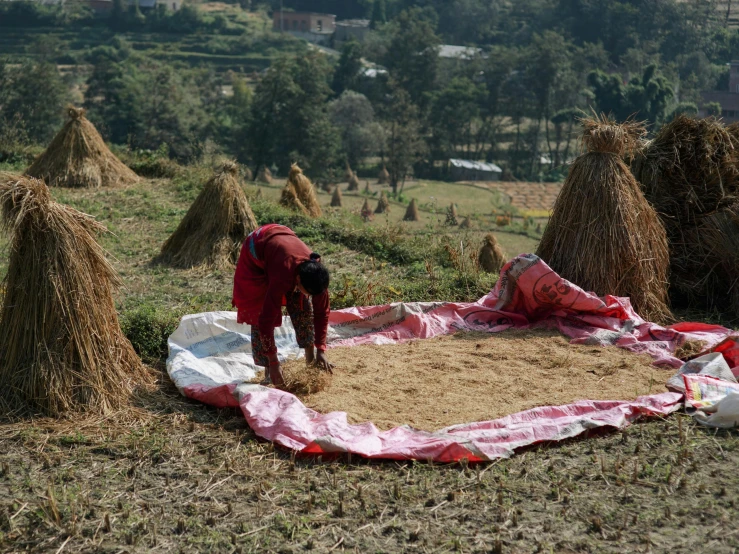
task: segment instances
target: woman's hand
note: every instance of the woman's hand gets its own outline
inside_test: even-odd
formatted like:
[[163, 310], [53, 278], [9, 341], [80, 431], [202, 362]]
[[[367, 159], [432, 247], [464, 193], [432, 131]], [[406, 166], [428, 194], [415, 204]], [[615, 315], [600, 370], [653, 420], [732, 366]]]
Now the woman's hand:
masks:
[[326, 355], [325, 351], [318, 350], [316, 354], [316, 359], [315, 361], [319, 368], [332, 374], [333, 374], [333, 365], [329, 361]]

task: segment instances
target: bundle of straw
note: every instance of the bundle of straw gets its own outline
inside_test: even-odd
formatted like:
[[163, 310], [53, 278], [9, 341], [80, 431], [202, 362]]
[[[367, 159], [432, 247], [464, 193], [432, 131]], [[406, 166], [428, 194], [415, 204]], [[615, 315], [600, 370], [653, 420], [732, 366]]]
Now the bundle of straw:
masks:
[[627, 296], [638, 313], [647, 320], [664, 323], [671, 319], [667, 296], [669, 263], [668, 245], [665, 230], [657, 214], [644, 197], [635, 179], [621, 158], [636, 147], [646, 130], [635, 121], [617, 125], [602, 117], [584, 120], [583, 144], [587, 151], [574, 161], [553, 209], [551, 218], [541, 240], [537, 253], [550, 267], [564, 278], [588, 291], [601, 295]]
[[337, 185], [333, 193], [331, 201], [331, 207], [342, 207], [342, 195], [341, 190], [339, 185]]
[[456, 207], [454, 203], [451, 204], [447, 211], [446, 220], [446, 224], [452, 226], [458, 225], [458, 215]]
[[308, 213], [311, 217], [321, 217], [322, 211], [315, 190], [311, 181], [303, 173], [301, 169], [297, 164], [293, 164], [290, 171], [288, 179], [288, 184], [292, 185], [302, 205], [307, 209]]
[[262, 183], [271, 184], [273, 180], [272, 174], [268, 167], [263, 166], [258, 170], [256, 181]]
[[382, 169], [379, 174], [378, 179], [378, 184], [381, 185], [388, 184], [390, 180], [390, 175], [385, 166], [383, 165]]
[[373, 212], [370, 207], [368, 200], [369, 199], [365, 199], [364, 203], [361, 209], [360, 215], [365, 222], [373, 220]]
[[348, 181], [349, 185], [347, 189], [349, 191], [356, 192], [354, 191], [359, 191], [359, 186], [360, 184], [356, 174], [352, 174], [352, 175]]
[[378, 201], [378, 203], [374, 213], [379, 214], [389, 212], [390, 205], [389, 200], [384, 190]]
[[26, 171], [26, 175], [44, 180], [51, 186], [76, 187], [96, 187], [134, 184], [139, 181], [139, 177], [110, 151], [94, 126], [85, 118], [85, 110], [69, 107], [68, 112], [69, 119], [47, 148]]
[[346, 182], [350, 182], [353, 177], [355, 177], [355, 175], [349, 164], [347, 160], [345, 169], [344, 180]]
[[241, 246], [247, 235], [258, 226], [240, 182], [238, 165], [233, 162], [226, 162], [207, 183], [186, 214], [175, 231], [163, 245], [159, 259], [162, 263], [181, 268], [189, 268], [199, 266], [213, 267], [228, 270], [236, 263]]
[[490, 273], [498, 273], [505, 263], [505, 255], [496, 238], [492, 233], [486, 235], [478, 255], [478, 261], [483, 271]]
[[467, 229], [471, 228], [471, 221], [469, 217], [468, 216], [464, 218], [464, 219], [460, 225], [460, 228], [463, 229]]
[[10, 235], [10, 256], [0, 317], [0, 401], [8, 410], [38, 412], [54, 416], [70, 411], [83, 410], [106, 412], [125, 404], [135, 386], [152, 382], [152, 377], [144, 367], [121, 330], [112, 295], [121, 282], [94, 236], [106, 229], [87, 215], [53, 201], [45, 184], [36, 179], [0, 174], [0, 202], [3, 214], [3, 225]]
[[242, 167], [242, 175], [244, 180], [248, 182], [250, 182], [254, 180], [252, 171], [245, 165], [240, 167]]
[[646, 198], [658, 212], [680, 224], [696, 222], [698, 218], [708, 215], [734, 204], [739, 200], [739, 143], [721, 123], [714, 118], [696, 119], [681, 115], [662, 127], [654, 139], [636, 153], [631, 165], [635, 177], [642, 186]]
[[293, 184], [288, 181], [282, 191], [279, 204], [287, 208], [301, 213], [307, 216], [311, 215], [310, 213], [300, 200]]
[[407, 209], [403, 219], [405, 221], [411, 221], [415, 222], [420, 220], [419, 209], [418, 211], [417, 203], [415, 198], [413, 198], [410, 203]]
[[364, 189], [363, 193], [367, 195], [371, 195], [371, 191], [369, 181], [366, 181], [365, 189]]

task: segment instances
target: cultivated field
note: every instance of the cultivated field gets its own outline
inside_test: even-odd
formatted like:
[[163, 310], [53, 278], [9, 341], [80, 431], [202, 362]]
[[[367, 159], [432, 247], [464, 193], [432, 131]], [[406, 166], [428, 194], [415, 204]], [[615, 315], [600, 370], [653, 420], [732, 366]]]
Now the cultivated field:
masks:
[[[125, 189], [53, 190], [55, 198], [95, 216], [111, 231], [101, 239], [125, 285], [117, 300], [125, 331], [159, 380], [155, 388], [139, 392], [131, 409], [103, 418], [5, 420], [0, 427], [0, 549], [4, 552], [343, 552], [734, 552], [739, 546], [735, 522], [739, 495], [739, 434], [700, 428], [683, 414], [636, 424], [625, 431], [529, 449], [511, 459], [482, 465], [373, 462], [355, 459], [302, 459], [256, 438], [237, 411], [213, 409], [180, 397], [164, 371], [164, 341], [181, 314], [230, 308], [231, 272], [169, 269], [151, 262], [210, 174], [205, 168], [188, 168], [180, 178], [149, 180]], [[478, 272], [472, 261], [485, 233], [493, 230], [509, 256], [536, 249], [538, 235], [533, 225], [524, 230], [522, 217], [497, 233], [495, 215], [507, 209], [493, 193], [461, 185], [408, 183], [403, 195], [416, 198], [422, 208], [420, 223], [400, 223], [406, 206], [393, 203], [390, 214], [365, 225], [357, 215], [365, 196], [345, 194], [343, 209], [328, 209], [329, 194], [319, 194], [325, 214], [319, 221], [295, 215], [275, 206], [282, 180], [262, 188], [262, 200], [256, 200], [257, 186], [246, 187], [259, 223], [275, 221], [291, 225], [333, 270], [332, 301], [334, 307], [404, 300], [475, 300], [494, 284], [496, 276]], [[453, 200], [474, 225], [468, 231], [446, 226], [444, 210]], [[381, 189], [370, 182], [372, 194]]]

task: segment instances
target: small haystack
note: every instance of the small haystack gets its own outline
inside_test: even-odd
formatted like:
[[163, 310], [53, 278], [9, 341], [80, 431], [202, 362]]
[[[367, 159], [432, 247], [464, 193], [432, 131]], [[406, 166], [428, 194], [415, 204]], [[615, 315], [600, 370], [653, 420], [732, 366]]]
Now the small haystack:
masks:
[[384, 164], [379, 174], [378, 179], [378, 184], [381, 185], [389, 184], [390, 180], [390, 175], [385, 166]]
[[403, 219], [405, 221], [410, 221], [415, 222], [420, 220], [419, 209], [418, 211], [417, 203], [415, 198], [413, 198], [410, 203], [407, 209]]
[[378, 201], [378, 203], [374, 213], [377, 214], [381, 214], [389, 212], [390, 207], [389, 200], [384, 190]]
[[273, 182], [273, 177], [271, 172], [269, 168], [263, 165], [258, 171], [256, 181], [261, 183], [270, 184]]
[[458, 216], [457, 209], [454, 203], [451, 203], [450, 207], [447, 209], [446, 220], [446, 224], [452, 226], [458, 226]]
[[506, 262], [505, 255], [496, 238], [492, 233], [488, 233], [485, 238], [482, 246], [479, 252], [478, 261], [482, 270], [489, 273], [498, 273]]
[[642, 187], [644, 195], [656, 210], [665, 217], [680, 224], [696, 222], [698, 218], [714, 213], [739, 201], [739, 143], [722, 123], [714, 118], [696, 119], [681, 115], [662, 127], [654, 139], [636, 153], [631, 166], [634, 175]]
[[0, 403], [5, 411], [25, 411], [55, 416], [70, 411], [107, 412], [126, 403], [133, 388], [153, 381], [120, 328], [112, 294], [121, 283], [94, 236], [106, 230], [90, 216], [53, 201], [45, 184], [36, 179], [0, 174], [0, 202], [3, 214], [3, 225], [10, 235], [9, 261], [0, 316]]
[[245, 166], [241, 166], [242, 170], [242, 175], [243, 179], [247, 182], [251, 182], [254, 180], [252, 171], [248, 167], [244, 165]]
[[263, 198], [263, 193], [261, 188], [257, 188], [256, 192], [254, 195], [254, 199], [257, 200], [262, 200]]
[[634, 309], [647, 320], [664, 323], [671, 319], [667, 296], [669, 259], [666, 233], [660, 219], [644, 197], [637, 182], [623, 161], [623, 155], [634, 150], [645, 131], [643, 125], [632, 122], [616, 125], [603, 116], [595, 119], [585, 119], [582, 141], [587, 151], [574, 161], [553, 209], [552, 215], [540, 243], [537, 253], [559, 275], [588, 291], [598, 294], [630, 297]]
[[339, 185], [337, 185], [333, 193], [331, 201], [331, 207], [342, 207], [342, 196], [341, 189]]
[[361, 210], [360, 215], [362, 217], [363, 221], [367, 222], [372, 220], [374, 216], [373, 212], [370, 207], [368, 199], [365, 199], [364, 203]]
[[288, 179], [288, 183], [292, 185], [302, 205], [307, 209], [308, 213], [311, 217], [321, 217], [322, 211], [314, 187], [310, 180], [304, 175], [301, 169], [297, 164], [293, 164], [290, 171]]
[[355, 175], [349, 164], [347, 160], [346, 164], [344, 176], [344, 181], [348, 183], [352, 181], [351, 180]]
[[370, 186], [369, 181], [366, 181], [366, 185], [364, 191], [362, 192], [366, 195], [371, 195], [372, 193]]
[[85, 118], [85, 109], [70, 107], [68, 111], [69, 120], [54, 138], [47, 148], [25, 172], [29, 176], [45, 180], [49, 186], [78, 187], [93, 187], [127, 185], [139, 182], [139, 177], [110, 151], [93, 124]]
[[460, 225], [460, 228], [463, 229], [470, 229], [471, 227], [471, 221], [469, 217], [468, 216], [464, 218], [464, 219]]
[[354, 192], [359, 191], [360, 185], [359, 181], [356, 175], [357, 174], [352, 174], [351, 178], [348, 181], [349, 185], [347, 189], [349, 191], [350, 191]]
[[237, 260], [241, 246], [247, 235], [258, 226], [240, 182], [238, 165], [233, 162], [226, 162], [207, 183], [193, 203], [175, 231], [163, 245], [158, 261], [174, 267], [189, 268], [203, 265], [223, 269], [231, 269]]

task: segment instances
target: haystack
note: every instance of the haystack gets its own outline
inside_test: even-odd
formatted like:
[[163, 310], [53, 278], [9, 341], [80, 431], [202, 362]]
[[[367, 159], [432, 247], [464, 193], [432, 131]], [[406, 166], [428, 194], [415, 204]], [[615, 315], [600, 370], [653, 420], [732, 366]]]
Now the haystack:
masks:
[[447, 225], [454, 226], [458, 225], [458, 215], [456, 207], [454, 203], [451, 203], [450, 207], [447, 209], [446, 222]]
[[352, 175], [348, 181], [349, 185], [347, 189], [349, 191], [359, 191], [359, 188], [360, 184], [356, 174], [352, 174]]
[[383, 165], [382, 169], [379, 174], [378, 179], [378, 184], [380, 185], [384, 185], [389, 183], [390, 181], [390, 175], [385, 166]]
[[25, 172], [29, 176], [45, 180], [49, 186], [78, 187], [93, 187], [127, 185], [139, 182], [139, 177], [110, 151], [101, 136], [92, 124], [85, 118], [85, 110], [69, 107], [68, 112], [69, 119], [47, 148]]
[[388, 212], [389, 212], [390, 206], [388, 198], [385, 192], [383, 191], [378, 201], [378, 203], [374, 213], [378, 214], [382, 214]]
[[366, 181], [365, 189], [364, 189], [363, 193], [366, 195], [371, 195], [372, 193], [370, 186], [369, 181]]
[[3, 213], [3, 225], [10, 235], [9, 261], [0, 316], [0, 400], [4, 410], [42, 413], [54, 416], [71, 411], [107, 412], [125, 404], [135, 386], [150, 383], [152, 379], [121, 330], [112, 295], [121, 283], [94, 236], [106, 229], [89, 216], [53, 201], [45, 184], [36, 179], [0, 174], [0, 201]]
[[189, 268], [203, 265], [224, 269], [231, 269], [238, 258], [240, 248], [247, 235], [258, 226], [240, 182], [238, 164], [231, 162], [226, 162], [207, 183], [190, 208], [175, 231], [163, 245], [159, 259], [162, 263], [182, 268]]
[[482, 270], [483, 270], [489, 273], [498, 273], [505, 263], [505, 255], [496, 238], [492, 233], [486, 235], [478, 256], [478, 261]]
[[347, 160], [346, 164], [344, 176], [344, 181], [346, 182], [350, 182], [353, 177], [355, 177], [355, 175], [349, 164]]
[[321, 217], [322, 211], [314, 187], [310, 180], [304, 175], [301, 169], [297, 164], [293, 164], [289, 174], [288, 181], [294, 188], [300, 201], [307, 210], [310, 217]]
[[246, 166], [242, 166], [242, 176], [244, 180], [248, 182], [252, 182], [254, 180], [252, 171]]
[[469, 217], [465, 217], [460, 226], [461, 229], [467, 229], [471, 228], [471, 221]]
[[300, 200], [293, 184], [288, 181], [282, 191], [279, 204], [287, 208], [301, 213], [309, 217], [310, 213]]
[[256, 181], [262, 183], [271, 184], [273, 180], [272, 174], [268, 167], [262, 166], [259, 170], [257, 174]]
[[360, 215], [365, 222], [372, 220], [374, 215], [370, 207], [368, 199], [365, 199], [364, 203], [361, 209]]
[[739, 143], [723, 125], [714, 118], [696, 119], [681, 115], [662, 127], [654, 139], [637, 152], [631, 165], [634, 176], [641, 185], [645, 196], [658, 213], [678, 223], [696, 223], [698, 218], [709, 215], [734, 204], [739, 200]]
[[551, 218], [543, 235], [537, 253], [550, 267], [564, 278], [595, 294], [630, 297], [633, 306], [640, 315], [650, 321], [665, 322], [671, 319], [667, 296], [669, 263], [668, 245], [665, 230], [657, 214], [644, 197], [637, 182], [621, 158], [632, 151], [645, 131], [643, 125], [632, 122], [616, 124], [603, 117], [584, 120], [583, 144], [587, 151], [574, 161], [554, 206]]
[[333, 193], [331, 201], [331, 207], [342, 207], [342, 195], [340, 186], [337, 185]]
[[416, 199], [414, 197], [410, 203], [407, 209], [403, 219], [405, 221], [419, 221], [420, 219], [419, 211], [417, 205]]

